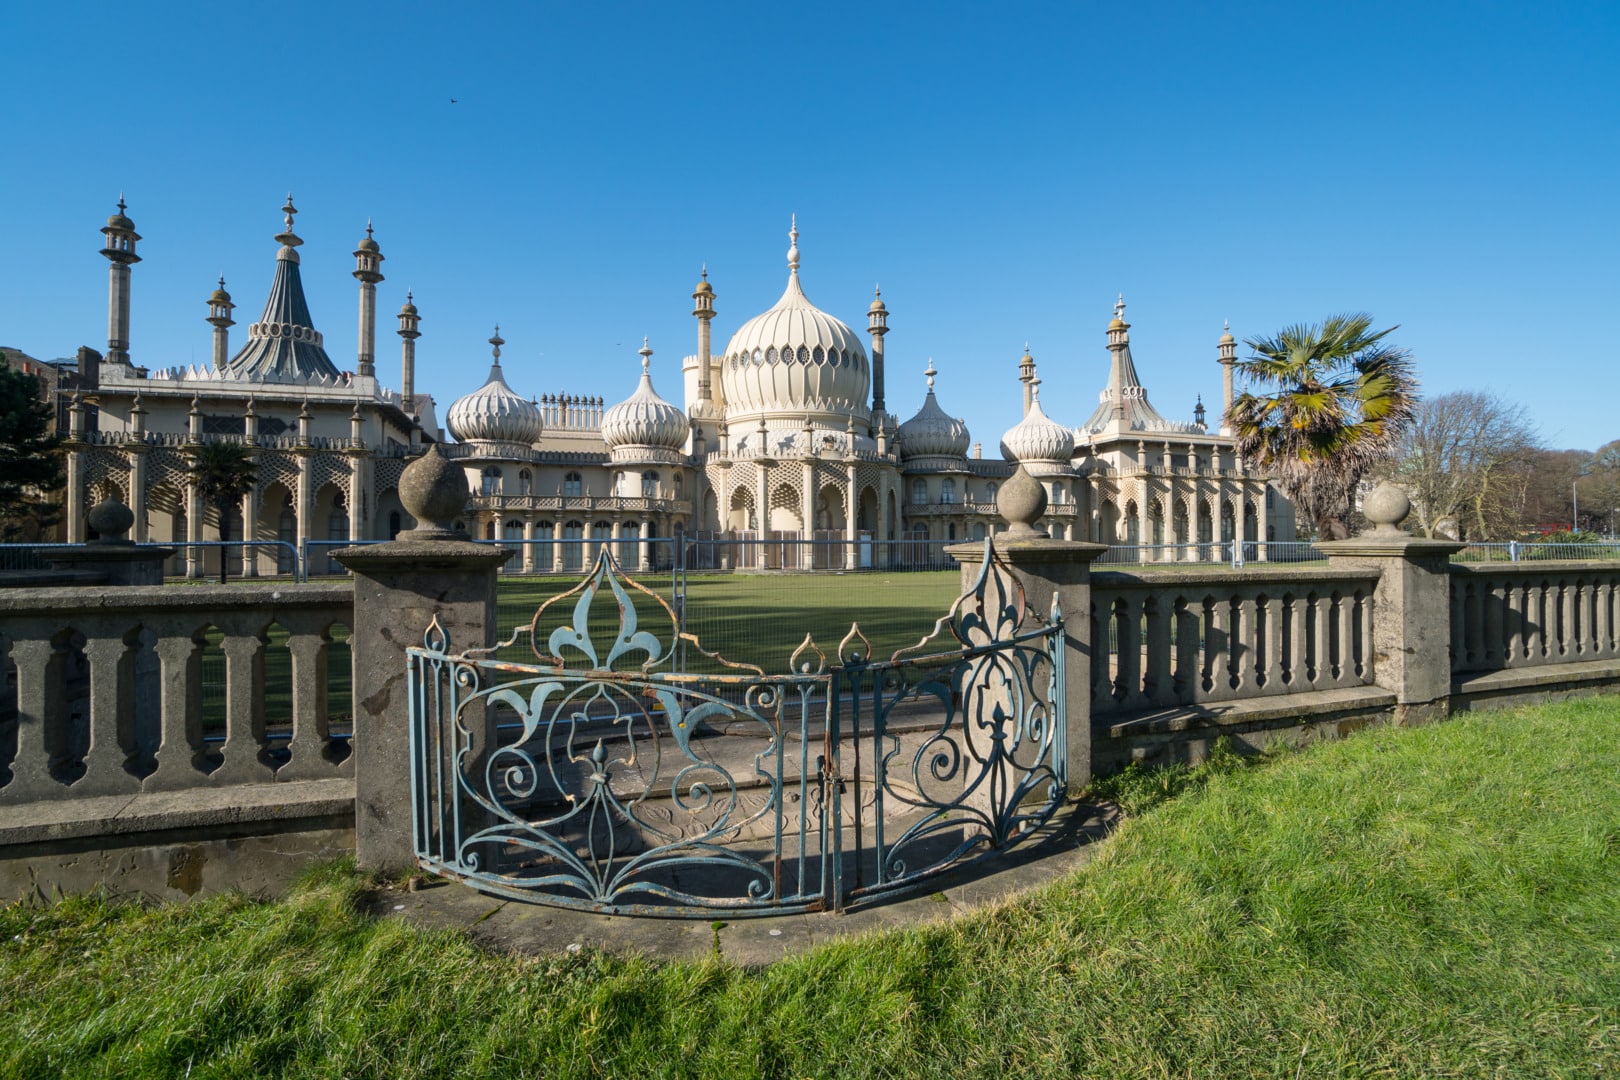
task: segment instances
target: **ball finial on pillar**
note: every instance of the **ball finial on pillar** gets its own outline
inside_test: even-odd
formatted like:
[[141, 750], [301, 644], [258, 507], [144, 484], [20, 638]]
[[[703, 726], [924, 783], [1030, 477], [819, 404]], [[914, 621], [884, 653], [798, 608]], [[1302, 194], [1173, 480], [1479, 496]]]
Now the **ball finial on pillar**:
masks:
[[437, 443], [432, 443], [425, 454], [409, 465], [401, 474], [398, 490], [402, 505], [417, 521], [416, 528], [399, 533], [398, 539], [414, 541], [433, 540], [467, 540], [467, 533], [454, 527], [454, 523], [465, 511], [470, 492], [464, 471], [444, 458]]
[[1362, 502], [1362, 513], [1375, 526], [1371, 535], [1385, 537], [1406, 535], [1399, 525], [1410, 513], [1411, 503], [1407, 493], [1400, 487], [1388, 481], [1383, 481]]
[[1026, 539], [1046, 536], [1033, 526], [1045, 513], [1048, 503], [1048, 497], [1044, 486], [1032, 477], [1020, 464], [1011, 478], [999, 488], [996, 498], [997, 513], [1010, 525], [1006, 536], [1011, 539]]

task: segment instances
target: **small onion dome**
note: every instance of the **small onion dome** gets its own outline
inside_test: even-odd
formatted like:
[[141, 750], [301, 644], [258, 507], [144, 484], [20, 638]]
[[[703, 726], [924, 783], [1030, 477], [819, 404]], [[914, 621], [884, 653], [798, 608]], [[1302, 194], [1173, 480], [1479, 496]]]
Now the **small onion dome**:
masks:
[[886, 307], [881, 299], [881, 295], [880, 291], [875, 291], [875, 298], [869, 307], [869, 312], [887, 312]]
[[712, 287], [707, 280], [705, 268], [704, 275], [694, 290], [694, 296], [700, 294], [712, 297], [715, 295]]
[[359, 241], [357, 246], [359, 251], [375, 252], [380, 251], [379, 246], [373, 237], [373, 228], [371, 222], [368, 220], [365, 237]]
[[401, 315], [419, 316], [419, 311], [414, 303], [414, 299], [412, 293], [408, 292], [407, 297], [407, 301], [400, 310]]
[[1223, 328], [1223, 334], [1219, 340], [1219, 344], [1224, 345], [1231, 345], [1236, 343], [1235, 338], [1230, 334], [1229, 322]]
[[677, 451], [683, 447], [689, 428], [687, 416], [676, 406], [662, 399], [655, 390], [650, 379], [649, 362], [653, 352], [646, 344], [641, 349], [643, 368], [638, 388], [630, 397], [607, 410], [601, 422], [602, 437], [609, 449], [624, 447], [646, 447]]
[[497, 332], [490, 340], [494, 347], [494, 361], [484, 386], [452, 403], [445, 420], [452, 436], [460, 442], [485, 441], [528, 445], [540, 440], [543, 430], [543, 419], [537, 406], [510, 389], [504, 378], [499, 358], [502, 340]]
[[126, 205], [122, 194], [118, 204], [118, 212], [107, 219], [107, 228], [127, 232], [132, 232], [136, 229], [133, 221], [125, 215]]
[[224, 280], [221, 276], [218, 287], [211, 294], [208, 302], [211, 304], [231, 304], [231, 297], [224, 287]]
[[1029, 412], [1020, 423], [1007, 431], [1002, 438], [1000, 448], [1004, 457], [1021, 463], [1044, 462], [1068, 463], [1074, 452], [1074, 434], [1070, 429], [1048, 418], [1041, 408], [1037, 392]]
[[969, 431], [964, 421], [949, 416], [938, 406], [933, 387], [935, 372], [931, 359], [927, 372], [928, 390], [924, 403], [915, 416], [899, 426], [901, 460], [925, 457], [964, 457], [972, 441]]

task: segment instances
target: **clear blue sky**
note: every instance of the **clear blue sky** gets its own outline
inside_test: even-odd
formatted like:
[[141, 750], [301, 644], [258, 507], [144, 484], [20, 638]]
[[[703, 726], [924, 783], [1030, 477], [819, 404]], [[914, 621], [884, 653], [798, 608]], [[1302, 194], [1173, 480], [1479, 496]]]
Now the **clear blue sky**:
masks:
[[48, 359], [105, 341], [105, 267], [98, 230], [122, 189], [144, 240], [135, 270], [132, 355], [149, 368], [209, 360], [204, 301], [222, 270], [239, 307], [236, 342], [264, 304], [285, 192], [295, 192], [309, 305], [337, 363], [353, 367], [356, 301], [350, 254], [370, 215], [387, 260], [379, 302], [380, 372], [398, 385], [394, 313], [411, 286], [424, 316], [417, 382], [445, 408], [483, 380], [492, 323], [501, 324], [511, 382], [529, 395], [564, 389], [619, 400], [633, 389], [641, 336], [650, 336], [659, 390], [679, 402], [678, 357], [696, 350], [689, 294], [705, 261], [718, 294], [715, 345], [781, 294], [789, 212], [799, 213], [805, 292], [861, 332], [874, 281], [890, 307], [888, 403], [904, 420], [920, 405], [926, 358], [937, 361], [941, 405], [966, 419], [989, 453], [1020, 413], [1015, 364], [1027, 339], [1040, 366], [1047, 411], [1074, 425], [1089, 415], [1106, 375], [1105, 328], [1115, 293], [1125, 293], [1138, 367], [1160, 412], [1189, 420], [1196, 393], [1219, 402], [1215, 344], [1225, 318], [1240, 339], [1344, 310], [1368, 310], [1417, 356], [1426, 392], [1482, 389], [1524, 402], [1551, 446], [1590, 448], [1620, 435], [1615, 296], [1620, 279], [1620, 4], [1213, 5], [1197, 4], [533, 4], [17, 5], [0, 14], [7, 104], [0, 114], [5, 225], [0, 271], [0, 342]]

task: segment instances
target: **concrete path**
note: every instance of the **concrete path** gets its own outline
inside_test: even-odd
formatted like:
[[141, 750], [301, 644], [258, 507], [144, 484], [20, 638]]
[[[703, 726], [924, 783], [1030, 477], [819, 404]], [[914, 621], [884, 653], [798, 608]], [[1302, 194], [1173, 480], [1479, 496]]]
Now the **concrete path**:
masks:
[[[913, 898], [876, 903], [843, 914], [823, 913], [728, 919], [722, 911], [705, 918], [670, 919], [611, 916], [496, 898], [455, 882], [436, 880], [414, 891], [391, 887], [376, 895], [371, 910], [376, 917], [404, 919], [424, 928], [461, 930], [486, 949], [541, 955], [596, 949], [623, 956], [636, 955], [659, 961], [694, 960], [713, 953], [717, 938], [722, 955], [731, 962], [757, 968], [837, 938], [944, 920], [1052, 881], [1089, 859], [1117, 821], [1116, 809], [1078, 802], [1036, 836], [997, 859], [938, 878]], [[717, 933], [712, 924], [717, 918], [726, 924]]]

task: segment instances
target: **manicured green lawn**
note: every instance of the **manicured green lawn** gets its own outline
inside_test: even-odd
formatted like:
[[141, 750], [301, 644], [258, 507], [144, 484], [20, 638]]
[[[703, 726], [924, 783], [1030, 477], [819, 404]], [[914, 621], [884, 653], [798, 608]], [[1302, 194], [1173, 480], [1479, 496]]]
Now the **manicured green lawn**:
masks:
[[[1620, 1069], [1620, 701], [1613, 696], [1517, 712], [1474, 715], [1423, 729], [1377, 731], [1249, 767], [1232, 764], [1173, 782], [1179, 796], [1128, 821], [1094, 861], [1037, 893], [953, 923], [836, 943], [755, 973], [714, 961], [664, 966], [591, 954], [540, 959], [484, 954], [461, 938], [356, 914], [365, 880], [341, 867], [328, 868], [279, 904], [228, 896], [159, 909], [80, 896], [47, 908], [0, 908], [0, 1074], [8, 1077], [523, 1076], [1321, 1077], [1325, 1076], [1602, 1077]], [[1126, 783], [1138, 803], [1152, 777]]]
[[[809, 633], [830, 658], [855, 621], [880, 659], [921, 639], [948, 610], [962, 589], [959, 570], [890, 573], [818, 574], [690, 574], [687, 578], [687, 631], [696, 634], [702, 647], [731, 661], [753, 663], [772, 673], [787, 672], [789, 657]], [[566, 575], [557, 577], [503, 577], [498, 592], [498, 626], [504, 640], [517, 625], [527, 625], [542, 602], [577, 585], [579, 578]], [[667, 645], [671, 638], [669, 620], [642, 596], [637, 601], [639, 625]], [[618, 624], [618, 608], [610, 595], [593, 603], [591, 624], [598, 637], [610, 636]], [[635, 580], [670, 601], [673, 587], [668, 574], [633, 575]], [[550, 608], [543, 623], [548, 628], [572, 621], [571, 602]], [[701, 670], [698, 656], [688, 655], [690, 670]]]

